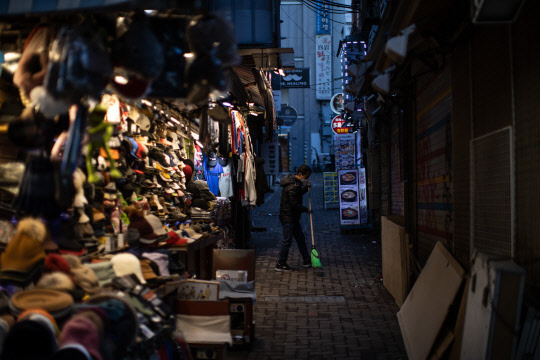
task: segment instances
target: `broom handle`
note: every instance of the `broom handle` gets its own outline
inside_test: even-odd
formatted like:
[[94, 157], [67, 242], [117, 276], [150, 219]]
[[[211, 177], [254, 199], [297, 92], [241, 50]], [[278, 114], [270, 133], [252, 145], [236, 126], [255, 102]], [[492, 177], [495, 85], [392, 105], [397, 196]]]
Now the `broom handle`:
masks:
[[312, 241], [312, 247], [315, 247], [314, 241], [313, 224], [312, 214], [311, 209], [312, 211], [311, 202], [310, 191], [310, 187], [308, 187], [308, 197], [310, 214], [311, 235]]

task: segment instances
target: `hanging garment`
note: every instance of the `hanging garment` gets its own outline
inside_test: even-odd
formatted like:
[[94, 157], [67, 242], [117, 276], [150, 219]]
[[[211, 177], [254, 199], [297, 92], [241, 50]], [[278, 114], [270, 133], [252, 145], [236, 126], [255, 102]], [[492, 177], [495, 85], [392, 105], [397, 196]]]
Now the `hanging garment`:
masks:
[[203, 168], [205, 178], [209, 188], [212, 193], [217, 196], [219, 195], [219, 176], [223, 171], [223, 167], [217, 162], [215, 166], [211, 169], [209, 169], [208, 160], [208, 155], [204, 155]]
[[244, 155], [244, 170], [245, 168], [244, 176], [245, 182], [244, 186], [245, 194], [245, 198], [244, 205], [249, 206], [255, 206], [257, 201], [257, 194], [255, 184], [256, 178], [255, 159], [253, 155], [249, 150]]
[[231, 168], [230, 164], [223, 167], [223, 171], [219, 176], [219, 184], [220, 196], [223, 197], [227, 197], [225, 198], [231, 197], [235, 194], [233, 192], [232, 181]]

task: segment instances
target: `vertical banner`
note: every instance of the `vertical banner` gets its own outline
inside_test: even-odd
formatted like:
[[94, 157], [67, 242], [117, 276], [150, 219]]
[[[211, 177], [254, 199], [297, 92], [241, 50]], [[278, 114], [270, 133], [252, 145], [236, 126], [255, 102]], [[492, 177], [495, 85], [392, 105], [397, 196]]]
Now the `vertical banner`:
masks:
[[340, 217], [340, 225], [360, 225], [360, 213], [359, 178], [359, 174], [358, 170], [354, 169], [352, 170], [342, 170], [338, 171], [339, 187]]
[[330, 100], [332, 96], [332, 52], [331, 35], [316, 35], [316, 68], [315, 66], [316, 74], [315, 78], [316, 88], [316, 100]]
[[315, 12], [316, 16], [316, 35], [326, 35], [331, 34], [330, 19], [330, 15], [328, 12], [329, 8], [329, 4], [319, 4]]
[[360, 223], [365, 225], [368, 221], [367, 208], [367, 198], [366, 181], [365, 168], [359, 168], [358, 171], [358, 191], [359, 195], [360, 215]]

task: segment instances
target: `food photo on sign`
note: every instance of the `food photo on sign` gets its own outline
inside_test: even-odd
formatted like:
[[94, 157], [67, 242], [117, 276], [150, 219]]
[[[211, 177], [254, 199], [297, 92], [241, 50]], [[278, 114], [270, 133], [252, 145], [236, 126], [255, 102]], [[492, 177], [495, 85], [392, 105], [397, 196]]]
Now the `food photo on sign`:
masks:
[[358, 220], [359, 218], [359, 214], [358, 207], [351, 207], [349, 208], [343, 208], [341, 211], [341, 216], [342, 220]]

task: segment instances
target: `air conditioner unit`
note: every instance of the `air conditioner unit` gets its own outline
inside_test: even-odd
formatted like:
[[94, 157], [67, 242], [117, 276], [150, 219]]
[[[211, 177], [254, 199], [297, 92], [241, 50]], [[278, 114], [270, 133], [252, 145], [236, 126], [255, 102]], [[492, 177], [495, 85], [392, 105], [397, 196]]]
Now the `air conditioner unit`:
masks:
[[513, 22], [516, 18], [522, 5], [525, 0], [472, 0], [472, 11], [473, 23], [478, 24], [498, 23]]

